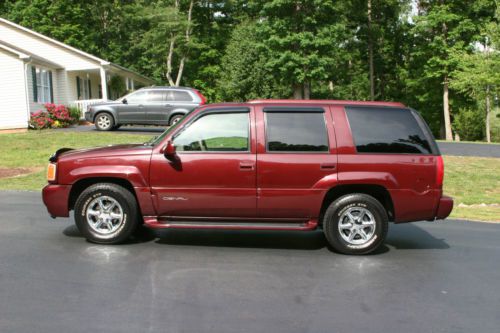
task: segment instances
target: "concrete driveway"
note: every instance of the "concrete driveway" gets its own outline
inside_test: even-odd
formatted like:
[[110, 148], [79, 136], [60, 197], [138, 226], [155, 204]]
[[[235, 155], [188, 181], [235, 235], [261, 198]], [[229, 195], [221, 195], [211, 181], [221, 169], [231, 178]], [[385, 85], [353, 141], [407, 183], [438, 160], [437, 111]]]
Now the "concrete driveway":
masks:
[[0, 332], [232, 332], [283, 332], [287, 333], [320, 332], [497, 332], [500, 325], [500, 225], [452, 220], [434, 223], [424, 222], [391, 226], [386, 246], [375, 255], [354, 257], [331, 253], [321, 232], [164, 231], [155, 234], [146, 232], [134, 242], [117, 246], [104, 246], [88, 243], [82, 238], [70, 219], [51, 220], [43, 207], [40, 194], [31, 192], [0, 192]]

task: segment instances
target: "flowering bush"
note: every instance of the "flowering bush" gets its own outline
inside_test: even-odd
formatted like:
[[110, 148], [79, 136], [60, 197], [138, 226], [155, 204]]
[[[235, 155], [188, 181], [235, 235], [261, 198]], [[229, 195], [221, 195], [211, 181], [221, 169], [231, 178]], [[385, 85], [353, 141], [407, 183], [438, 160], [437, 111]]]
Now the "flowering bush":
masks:
[[32, 127], [36, 129], [52, 128], [56, 128], [67, 127], [79, 120], [72, 117], [67, 107], [63, 105], [57, 105], [52, 103], [48, 103], [44, 105], [46, 111], [42, 110], [36, 112], [32, 114], [30, 122]]

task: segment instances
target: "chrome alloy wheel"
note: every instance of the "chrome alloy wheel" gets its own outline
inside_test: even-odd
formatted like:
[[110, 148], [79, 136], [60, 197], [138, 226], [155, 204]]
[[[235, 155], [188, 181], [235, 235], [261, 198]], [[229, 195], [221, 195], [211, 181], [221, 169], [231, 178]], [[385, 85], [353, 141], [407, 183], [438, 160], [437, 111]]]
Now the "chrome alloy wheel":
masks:
[[99, 115], [97, 119], [97, 125], [102, 129], [108, 129], [111, 125], [111, 120], [108, 115]]
[[338, 226], [339, 232], [343, 240], [352, 245], [362, 245], [370, 241], [373, 237], [375, 233], [375, 229], [376, 225], [374, 215], [368, 210], [361, 207], [351, 207], [342, 214], [339, 220]]
[[99, 196], [91, 201], [87, 207], [86, 212], [86, 218], [89, 225], [93, 230], [100, 234], [107, 235], [112, 233], [119, 229], [123, 223], [124, 219], [124, 215], [122, 207], [114, 198], [107, 196]]

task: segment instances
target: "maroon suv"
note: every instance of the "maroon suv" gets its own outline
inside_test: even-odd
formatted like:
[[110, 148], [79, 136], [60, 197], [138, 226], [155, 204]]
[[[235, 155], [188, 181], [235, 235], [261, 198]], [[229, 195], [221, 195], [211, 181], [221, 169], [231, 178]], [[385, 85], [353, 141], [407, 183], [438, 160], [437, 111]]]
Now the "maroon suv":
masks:
[[43, 199], [51, 216], [67, 217], [73, 209], [77, 227], [89, 241], [104, 244], [124, 242], [141, 223], [152, 228], [287, 230], [309, 231], [321, 228], [332, 247], [341, 253], [360, 254], [371, 252], [381, 245], [386, 237], [389, 220], [396, 223], [447, 218], [453, 208], [453, 200], [442, 193], [444, 166], [437, 146], [427, 126], [417, 112], [399, 103], [338, 101], [326, 100], [304, 101], [279, 100], [259, 100], [240, 104], [220, 104], [206, 105], [194, 110], [158, 137], [144, 144], [122, 145], [80, 150], [60, 149], [51, 157], [48, 172], [48, 184], [43, 190]]

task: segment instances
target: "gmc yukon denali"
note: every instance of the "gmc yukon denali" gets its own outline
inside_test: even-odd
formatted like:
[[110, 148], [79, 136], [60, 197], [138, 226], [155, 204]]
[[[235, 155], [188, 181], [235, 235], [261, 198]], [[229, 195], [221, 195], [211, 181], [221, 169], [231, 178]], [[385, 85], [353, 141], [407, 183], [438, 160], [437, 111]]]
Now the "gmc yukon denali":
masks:
[[194, 110], [159, 136], [144, 144], [131, 144], [79, 150], [61, 148], [50, 159], [47, 175], [49, 184], [43, 189], [43, 199], [51, 217], [67, 217], [72, 209], [77, 227], [89, 241], [102, 244], [114, 244], [126, 241], [140, 224], [153, 228], [271, 230], [311, 231], [321, 228], [333, 249], [344, 254], [364, 254], [374, 251], [385, 241], [389, 222], [398, 223], [446, 218], [452, 210], [453, 200], [442, 193], [444, 169], [443, 160], [433, 137], [426, 124], [416, 111], [399, 103], [321, 100], [307, 101], [275, 100], [256, 100], [246, 103], [205, 105]]

